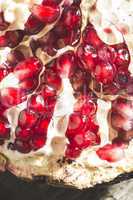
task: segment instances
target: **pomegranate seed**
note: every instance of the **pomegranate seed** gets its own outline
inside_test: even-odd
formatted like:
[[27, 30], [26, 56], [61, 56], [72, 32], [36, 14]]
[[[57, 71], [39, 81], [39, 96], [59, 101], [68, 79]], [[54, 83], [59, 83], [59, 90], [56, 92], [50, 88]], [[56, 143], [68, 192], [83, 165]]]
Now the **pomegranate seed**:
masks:
[[41, 88], [41, 92], [40, 93], [44, 98], [45, 100], [45, 98], [55, 96], [57, 92], [55, 89], [47, 85], [45, 85], [45, 86]]
[[62, 82], [60, 77], [59, 76], [56, 72], [55, 70], [48, 69], [45, 71], [44, 78], [45, 83], [56, 91], [61, 89]]
[[97, 97], [93, 96], [93, 92], [92, 95], [91, 93], [92, 97], [89, 95], [81, 95], [79, 96], [74, 108], [75, 111], [79, 111], [82, 115], [86, 116], [90, 117], [88, 116], [92, 116], [96, 113], [97, 107], [96, 102], [96, 98]]
[[[133, 130], [128, 130], [130, 131], [123, 131], [119, 132], [119, 136], [120, 140], [121, 140], [128, 143], [133, 139]], [[132, 125], [133, 127], [133, 123], [132, 121]]]
[[22, 129], [18, 127], [17, 126], [15, 133], [16, 138], [21, 141], [23, 142], [24, 141], [25, 142], [29, 140], [33, 135], [33, 134], [32, 130], [28, 129], [24, 129], [24, 126], [23, 128], [23, 129]]
[[1, 36], [0, 37], [0, 47], [4, 47], [8, 46], [8, 42], [6, 37], [3, 35]]
[[56, 100], [57, 100], [56, 97], [50, 97], [46, 99], [47, 109], [47, 113], [51, 115], [52, 113], [53, 115], [54, 106], [55, 108]]
[[116, 51], [117, 54], [116, 55], [115, 64], [122, 67], [123, 66], [124, 67], [128, 67], [128, 66], [130, 62], [130, 55], [127, 47], [125, 43], [121, 43], [121, 44], [112, 45], [112, 46]]
[[127, 120], [120, 115], [121, 114], [116, 113], [112, 112], [114, 113], [111, 113], [111, 124], [114, 129], [118, 130], [122, 130], [124, 128], [123, 125], [124, 124], [125, 124]]
[[14, 50], [10, 52], [7, 56], [7, 63], [12, 66], [18, 65], [17, 64], [25, 59], [23, 53], [21, 51], [17, 50]]
[[30, 128], [35, 126], [37, 122], [38, 119], [38, 115], [35, 113], [31, 111], [26, 110], [22, 110], [24, 111], [21, 111], [18, 119], [18, 125], [23, 128]]
[[10, 127], [9, 123], [7, 119], [3, 117], [0, 117], [0, 140], [9, 139], [10, 137]]
[[95, 31], [94, 27], [90, 24], [89, 23], [85, 30], [83, 34], [83, 41], [88, 44], [94, 46], [95, 48], [99, 48], [104, 44], [101, 40], [97, 34], [96, 29]]
[[31, 35], [39, 33], [43, 28], [45, 25], [44, 23], [39, 20], [39, 19], [32, 15], [30, 15], [26, 23], [25, 24], [25, 30], [26, 34]]
[[73, 133], [74, 131], [74, 133], [82, 129], [84, 125], [84, 123], [81, 115], [77, 113], [74, 113], [70, 115], [68, 127], [67, 133], [67, 137], [69, 135], [70, 137], [72, 132]]
[[126, 91], [128, 95], [133, 95], [133, 86], [132, 88], [133, 84], [133, 77], [129, 77], [128, 83], [127, 83], [126, 87]]
[[110, 64], [110, 63], [99, 62], [96, 66], [96, 67], [94, 71], [94, 76], [97, 81], [104, 84], [108, 84], [112, 82], [115, 76], [116, 71], [115, 66]]
[[37, 76], [38, 74], [42, 69], [42, 64], [37, 58], [31, 57], [29, 58], [28, 58], [25, 60], [21, 62], [15, 67], [14, 71], [15, 75], [20, 79], [18, 80], [22, 80], [28, 78], [32, 78], [33, 76]]
[[79, 8], [80, 7], [75, 6], [77, 5], [72, 4], [72, 5], [67, 7], [67, 5], [65, 8], [63, 13], [62, 18], [64, 25], [71, 29], [76, 28], [74, 27], [79, 27], [81, 23], [81, 12]]
[[44, 99], [41, 95], [40, 95], [35, 94], [31, 96], [28, 101], [28, 108], [33, 111], [41, 114], [45, 114], [46, 110], [46, 103]]
[[7, 68], [4, 66], [0, 66], [0, 81], [2, 81], [8, 74], [9, 73]]
[[100, 148], [96, 151], [97, 155], [101, 158], [99, 159], [105, 160], [109, 162], [115, 162], [120, 160], [124, 158], [124, 153], [123, 148], [116, 144], [108, 144]]
[[32, 80], [31, 78], [26, 80], [25, 80], [19, 83], [19, 87], [23, 90], [24, 90], [25, 93], [29, 94], [29, 92], [31, 92], [35, 90], [38, 85], [38, 80], [34, 78]]
[[9, 88], [5, 88], [1, 89], [0, 94], [0, 101], [3, 107], [4, 106], [7, 108], [9, 108], [18, 104], [21, 103], [26, 100], [26, 98], [25, 93], [20, 89], [11, 87]]
[[7, 29], [9, 25], [9, 23], [5, 21], [4, 17], [4, 13], [2, 12], [0, 12], [0, 31], [3, 31]]
[[76, 64], [75, 56], [73, 52], [68, 52], [64, 54], [57, 59], [57, 66], [56, 68], [58, 72], [61, 76], [62, 77], [68, 77], [72, 76], [75, 70]]
[[67, 148], [65, 152], [65, 156], [70, 159], [74, 159], [78, 157], [79, 157], [79, 156], [81, 152], [81, 150], [77, 147], [73, 146], [69, 144], [68, 146], [67, 144]]
[[21, 153], [24, 153], [25, 154], [30, 152], [31, 151], [31, 147], [29, 143], [26, 141], [27, 142], [16, 139], [14, 145], [14, 149]]
[[44, 5], [48, 5], [53, 6], [54, 5], [58, 5], [63, 1], [61, 0], [43, 0], [42, 4]]
[[21, 44], [19, 43], [23, 40], [24, 34], [22, 30], [16, 30], [14, 31], [8, 31], [5, 33], [5, 37], [7, 41], [8, 45], [7, 46], [11, 47], [9, 48], [14, 48], [15, 47], [19, 44]]
[[59, 18], [60, 10], [58, 6], [41, 5], [34, 5], [32, 9], [32, 11], [33, 15], [37, 17], [40, 21], [47, 23], [51, 23], [57, 20], [58, 16]]
[[120, 97], [118, 98], [114, 101], [113, 100], [112, 107], [113, 111], [117, 112], [118, 113], [127, 119], [133, 119], [133, 105], [132, 100], [130, 100], [123, 98]]
[[49, 123], [50, 123], [50, 120], [46, 118], [42, 118], [42, 120], [41, 118], [38, 124], [37, 122], [36, 131], [37, 133], [44, 136], [46, 135]]
[[45, 137], [41, 135], [42, 136], [39, 135], [37, 135], [33, 137], [31, 143], [31, 145], [34, 151], [35, 151], [41, 148], [45, 145], [46, 139]]
[[97, 59], [97, 52], [96, 50], [93, 46], [86, 44], [83, 46], [83, 45], [78, 48], [77, 54], [83, 64], [85, 69], [90, 71], [90, 72], [94, 71]]

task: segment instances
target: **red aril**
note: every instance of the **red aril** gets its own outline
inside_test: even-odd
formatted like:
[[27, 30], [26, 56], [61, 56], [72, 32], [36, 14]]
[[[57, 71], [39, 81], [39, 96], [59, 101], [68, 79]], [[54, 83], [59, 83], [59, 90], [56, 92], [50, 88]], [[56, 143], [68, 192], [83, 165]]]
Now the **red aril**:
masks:
[[56, 62], [57, 62], [56, 65], [57, 72], [59, 73], [61, 77], [65, 78], [69, 77], [68, 78], [72, 76], [74, 72], [76, 67], [78, 66], [76, 66], [77, 62], [76, 64], [76, 59], [74, 53], [70, 51], [62, 55], [58, 58]]
[[7, 108], [9, 108], [16, 105], [21, 103], [26, 100], [26, 96], [24, 92], [20, 89], [19, 88], [7, 87], [9, 88], [5, 88], [1, 89], [0, 94], [0, 103]]
[[101, 47], [104, 43], [102, 41], [99, 37], [96, 31], [92, 25], [93, 24], [88, 24], [88, 25], [83, 33], [83, 42], [87, 43], [87, 44], [91, 45], [95, 48], [101, 48]]
[[102, 62], [98, 62], [96, 65], [93, 75], [94, 75], [94, 77], [97, 81], [98, 82], [105, 84], [108, 84], [112, 82], [115, 76], [116, 72], [115, 66], [109, 63]]
[[109, 162], [115, 162], [119, 161], [124, 158], [124, 152], [123, 147], [120, 146], [116, 144], [108, 144], [100, 148], [96, 151], [97, 155], [101, 158], [99, 159], [105, 160]]
[[30, 142], [19, 140], [20, 139], [16, 139], [13, 145], [14, 147], [13, 148], [19, 152], [22, 153], [26, 154], [30, 152], [31, 150], [31, 145], [28, 143]]
[[31, 128], [35, 126], [36, 126], [38, 119], [38, 115], [35, 113], [31, 111], [25, 110], [24, 110], [20, 112], [18, 120], [18, 125], [22, 128]]
[[0, 119], [0, 140], [3, 140], [11, 138], [10, 137], [10, 125], [7, 119], [6, 118], [1, 116]]
[[32, 15], [30, 15], [26, 23], [25, 24], [25, 31], [27, 35], [33, 35], [38, 33], [42, 30], [45, 25], [45, 24], [36, 17]]
[[15, 133], [16, 138], [21, 141], [24, 142], [22, 141], [27, 142], [28, 142], [31, 137], [32, 139], [33, 133], [34, 132], [30, 129], [25, 129], [23, 126], [22, 128], [18, 127], [17, 126]]
[[69, 146], [68, 144], [65, 152], [65, 156], [69, 159], [73, 159], [72, 160], [78, 157], [79, 157], [79, 156], [81, 152], [81, 151], [78, 147], [72, 146], [70, 143]]
[[34, 111], [34, 112], [40, 114], [38, 113], [43, 114], [45, 115], [46, 113], [45, 114], [46, 110], [46, 102], [44, 98], [42, 98], [44, 97], [38, 94], [35, 94], [31, 96], [28, 100], [27, 106], [29, 110]]
[[18, 64], [14, 69], [14, 73], [20, 81], [21, 81], [28, 78], [32, 78], [33, 76], [37, 76], [38, 74], [42, 69], [42, 64], [39, 59], [38, 59], [34, 57], [30, 57], [19, 63]]
[[59, 17], [60, 11], [59, 7], [57, 6], [41, 5], [34, 5], [32, 8], [32, 14], [35, 16], [41, 21], [45, 23], [51, 23], [55, 21], [57, 21], [55, 20]]

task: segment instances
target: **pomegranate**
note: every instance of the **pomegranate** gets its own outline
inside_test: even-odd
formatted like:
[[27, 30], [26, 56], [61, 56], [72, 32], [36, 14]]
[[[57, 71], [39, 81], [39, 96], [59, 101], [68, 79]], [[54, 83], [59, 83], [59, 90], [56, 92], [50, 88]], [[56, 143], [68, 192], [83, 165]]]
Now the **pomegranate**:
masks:
[[[115, 27], [113, 18], [109, 21], [112, 21], [111, 27], [105, 27], [103, 17], [104, 3], [98, 0], [91, 1], [85, 0], [61, 0], [23, 1], [15, 1], [13, 4], [7, 1], [6, 6], [4, 1], [1, 2], [0, 20], [0, 171], [3, 166], [3, 159], [8, 159], [4, 167], [18, 176], [32, 179], [36, 176], [47, 176], [80, 188], [84, 188], [107, 180], [111, 180], [121, 173], [132, 171], [132, 160], [133, 156], [132, 152], [133, 126], [133, 86], [132, 63], [132, 51], [133, 44], [130, 40], [132, 27], [128, 24], [129, 30], [121, 34], [119, 26], [121, 15], [118, 17], [115, 12], [118, 23]], [[18, 10], [21, 6], [23, 12], [20, 18]], [[10, 6], [14, 9], [8, 14]], [[99, 2], [103, 3], [103, 7], [99, 6]], [[127, 20], [123, 20], [126, 25]], [[117, 31], [117, 37], [114, 36]], [[116, 39], [120, 39], [118, 43]], [[123, 4], [120, 9], [124, 7]]]

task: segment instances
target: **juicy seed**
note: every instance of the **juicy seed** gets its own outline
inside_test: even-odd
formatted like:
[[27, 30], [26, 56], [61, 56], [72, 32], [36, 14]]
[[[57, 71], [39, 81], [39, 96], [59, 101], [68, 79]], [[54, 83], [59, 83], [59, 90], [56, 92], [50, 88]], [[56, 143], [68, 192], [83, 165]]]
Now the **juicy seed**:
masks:
[[79, 157], [79, 156], [81, 152], [81, 150], [77, 147], [73, 146], [69, 144], [67, 147], [66, 152], [65, 150], [65, 155], [68, 159], [72, 159], [73, 160], [78, 157]]
[[33, 137], [31, 143], [31, 145], [34, 151], [35, 151], [41, 148], [45, 145], [46, 140], [45, 136], [39, 135], [37, 135]]
[[38, 118], [38, 115], [36, 113], [26, 110], [24, 110], [20, 112], [18, 120], [18, 125], [23, 128], [31, 128], [35, 126], [37, 122]]
[[116, 144], [108, 144], [100, 148], [96, 151], [97, 155], [101, 158], [99, 159], [105, 160], [109, 162], [115, 162], [119, 161], [124, 158], [124, 151], [122, 147]]
[[10, 87], [11, 88], [7, 88], [1, 89], [0, 94], [0, 103], [7, 108], [9, 108], [18, 104], [21, 103], [26, 100], [26, 98], [25, 94], [21, 89]]
[[3, 140], [11, 138], [10, 137], [10, 127], [9, 123], [7, 119], [3, 117], [1, 117], [0, 120], [0, 140]]
[[75, 70], [76, 64], [75, 56], [73, 52], [68, 52], [64, 54], [57, 59], [57, 65], [56, 69], [57, 67], [57, 72], [59, 73], [61, 77], [67, 77], [65, 78], [69, 77], [68, 78], [72, 76]]
[[39, 20], [39, 19], [32, 15], [30, 15], [26, 23], [25, 24], [25, 30], [26, 34], [31, 35], [37, 34], [38, 33], [42, 30], [45, 25], [44, 23]]
[[27, 142], [16, 139], [14, 145], [14, 149], [21, 153], [27, 154], [28, 153], [31, 151], [31, 147], [29, 143], [26, 141]]
[[34, 5], [32, 9], [32, 12], [34, 16], [35, 16], [41, 21], [45, 23], [51, 23], [55, 21], [57, 21], [55, 20], [59, 17], [60, 11], [59, 7], [55, 6], [41, 5]]
[[17, 50], [14, 50], [10, 52], [7, 56], [7, 63], [12, 66], [18, 65], [17, 64], [25, 59], [23, 53], [21, 51]]
[[48, 86], [52, 88], [56, 91], [60, 90], [61, 89], [62, 81], [60, 77], [56, 72], [55, 70], [48, 69], [45, 71], [44, 78], [44, 83], [48, 85]]
[[112, 82], [115, 76], [115, 66], [112, 65], [108, 63], [98, 63], [96, 66], [94, 73], [94, 76], [97, 81], [104, 84], [108, 84]]
[[16, 138], [21, 141], [28, 141], [31, 137], [32, 139], [33, 133], [33, 131], [29, 129], [24, 129], [24, 126], [23, 128], [22, 126], [23, 129], [22, 129], [18, 127], [17, 126], [15, 133]]
[[43, 97], [40, 95], [34, 94], [36, 95], [33, 95], [29, 98], [27, 106], [28, 106], [28, 109], [34, 112], [36, 112], [40, 114], [45, 114], [46, 112], [46, 103]]
[[83, 34], [83, 41], [88, 44], [94, 46], [96, 48], [98, 48], [103, 45], [103, 43], [99, 37], [96, 31], [92, 25], [90, 24], [89, 24]]
[[37, 76], [38, 74], [42, 69], [42, 64], [37, 58], [31, 57], [29, 58], [28, 58], [25, 60], [19, 63], [18, 64], [15, 68], [14, 70], [14, 74], [17, 76], [20, 81], [21, 81], [28, 78], [32, 78], [33, 76]]

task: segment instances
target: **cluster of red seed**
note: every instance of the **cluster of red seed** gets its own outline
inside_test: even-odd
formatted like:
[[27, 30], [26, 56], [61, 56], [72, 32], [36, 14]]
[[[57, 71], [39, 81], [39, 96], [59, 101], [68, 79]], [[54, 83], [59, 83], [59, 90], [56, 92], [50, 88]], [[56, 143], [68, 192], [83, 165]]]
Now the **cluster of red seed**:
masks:
[[[72, 85], [76, 101], [73, 112], [70, 116], [66, 136], [69, 142], [65, 153], [68, 158], [72, 159], [78, 156], [84, 148], [100, 144], [99, 126], [96, 123], [95, 117], [97, 109], [97, 97], [91, 89], [89, 85], [93, 82], [93, 88], [96, 93], [100, 92], [111, 95], [117, 94], [133, 94], [133, 79], [128, 69], [130, 61], [130, 55], [127, 46], [125, 42], [113, 45], [107, 45], [100, 39], [93, 25], [89, 23], [81, 35], [82, 15], [80, 8], [80, 0], [67, 1], [57, 0], [43, 0], [42, 4], [38, 5], [33, 5], [30, 16], [25, 24], [25, 29], [21, 30], [5, 31], [11, 25], [4, 20], [3, 12], [0, 13], [0, 31], [5, 30], [4, 34], [0, 36], [0, 47], [7, 47], [14, 48], [7, 57], [7, 61], [0, 66], [0, 81], [2, 81], [12, 74], [18, 80], [17, 87], [14, 86], [6, 87], [0, 90], [0, 110], [1, 114], [0, 123], [0, 144], [3, 144], [5, 139], [10, 139], [10, 124], [4, 115], [6, 110], [27, 100], [27, 107], [19, 113], [18, 124], [15, 133], [15, 139], [14, 143], [9, 145], [11, 149], [16, 150], [22, 153], [28, 153], [32, 150], [37, 150], [45, 145], [47, 137], [47, 129], [53, 114], [57, 98], [62, 89], [62, 78], [68, 78]], [[114, 144], [107, 145], [96, 152], [100, 158], [111, 162], [118, 160], [123, 154], [123, 145], [116, 144], [117, 139], [128, 142], [133, 136], [133, 108], [132, 101], [119, 98], [112, 103], [111, 122], [114, 129], [118, 131], [118, 138], [115, 137]], [[55, 23], [52, 29], [42, 37], [38, 39], [32, 39], [30, 44], [34, 57], [27, 57], [21, 50], [15, 49], [23, 40], [24, 37], [39, 33], [45, 27], [50, 23]], [[55, 55], [58, 50], [68, 45], [74, 47], [79, 44], [76, 52], [68, 51], [54, 60], [44, 67], [40, 61], [36, 56], [36, 50], [39, 48], [46, 53], [51, 56]], [[119, 152], [121, 156], [117, 156], [117, 151]], [[114, 151], [116, 156], [114, 158]]]

